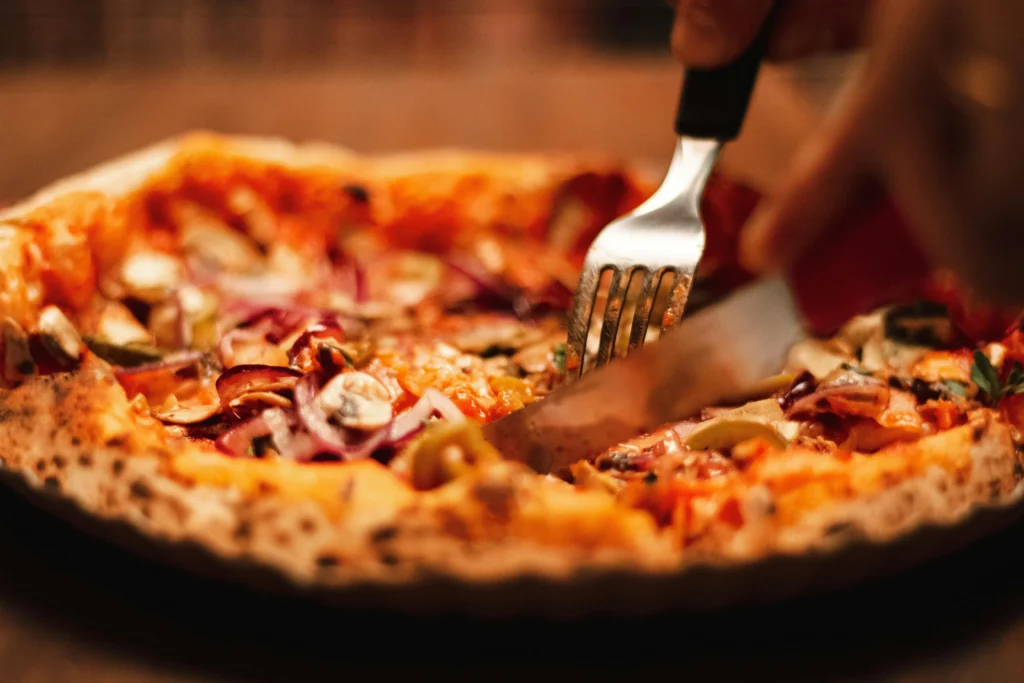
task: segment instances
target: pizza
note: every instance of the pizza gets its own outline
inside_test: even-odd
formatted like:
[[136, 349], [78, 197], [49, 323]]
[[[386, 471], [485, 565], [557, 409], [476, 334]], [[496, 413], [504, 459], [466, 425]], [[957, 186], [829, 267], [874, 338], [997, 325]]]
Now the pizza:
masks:
[[[927, 297], [860, 314], [830, 338], [809, 340], [792, 349], [786, 370], [734, 405], [716, 406], [574, 464], [568, 477], [545, 476], [504, 458], [482, 438], [480, 426], [540, 399], [562, 383], [566, 315], [586, 247], [605, 224], [639, 204], [655, 187], [642, 172], [613, 160], [579, 156], [484, 154], [453, 150], [367, 157], [327, 145], [195, 134], [165, 142], [51, 186], [0, 214], [0, 308], [3, 360], [0, 370], [0, 460], [5, 476], [73, 505], [81, 516], [117, 522], [168, 549], [195, 543], [214, 557], [268, 569], [298, 586], [335, 590], [364, 586], [410, 586], [440, 576], [467, 584], [495, 584], [525, 577], [564, 581], [609, 571], [637, 576], [681, 576], [695, 566], [751, 566], [770, 557], [834, 552], [854, 542], [887, 543], [928, 525], [958, 525], [984, 509], [1016, 509], [1022, 491], [1019, 447], [1024, 416], [1024, 338], [1013, 312], [984, 309], [946, 274], [931, 278]], [[690, 306], [708, 304], [750, 278], [735, 260], [735, 235], [759, 199], [756, 192], [715, 175], [704, 200], [709, 242]]]

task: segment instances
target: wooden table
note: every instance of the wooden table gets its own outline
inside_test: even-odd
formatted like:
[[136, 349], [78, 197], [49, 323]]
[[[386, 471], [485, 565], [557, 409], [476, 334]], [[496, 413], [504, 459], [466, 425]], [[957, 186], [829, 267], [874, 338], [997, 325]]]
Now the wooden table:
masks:
[[1018, 525], [959, 554], [895, 578], [866, 585], [848, 593], [710, 616], [681, 616], [626, 620], [601, 619], [561, 623], [528, 621], [476, 622], [449, 617], [434, 619], [320, 611], [312, 607], [278, 603], [228, 586], [215, 585], [145, 562], [81, 536], [7, 492], [0, 492], [0, 679], [7, 683], [164, 683], [192, 681], [333, 681], [466, 673], [480, 680], [534, 677], [539, 672], [589, 679], [643, 680], [667, 675], [686, 681], [754, 680], [984, 683], [1021, 680], [1024, 675], [1024, 588], [1020, 571], [1024, 526]]

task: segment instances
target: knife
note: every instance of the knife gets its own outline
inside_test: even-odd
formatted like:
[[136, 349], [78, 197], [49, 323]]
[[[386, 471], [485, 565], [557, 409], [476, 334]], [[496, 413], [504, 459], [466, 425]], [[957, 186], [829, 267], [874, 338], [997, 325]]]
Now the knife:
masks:
[[930, 267], [894, 204], [886, 199], [849, 214], [845, 223], [826, 234], [792, 267], [741, 288], [720, 303], [693, 314], [656, 340], [527, 406], [484, 427], [484, 437], [508, 459], [526, 463], [539, 472], [566, 476], [571, 465], [671, 422], [687, 418], [704, 407], [740, 394], [782, 369], [790, 347], [811, 334], [828, 334], [854, 315], [920, 292]]

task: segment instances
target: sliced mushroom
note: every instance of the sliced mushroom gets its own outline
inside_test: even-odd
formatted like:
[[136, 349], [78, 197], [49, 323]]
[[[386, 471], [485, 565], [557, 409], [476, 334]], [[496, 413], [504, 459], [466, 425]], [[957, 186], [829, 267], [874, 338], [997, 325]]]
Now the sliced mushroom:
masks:
[[327, 415], [332, 417], [342, 426], [354, 429], [370, 431], [387, 426], [391, 421], [393, 414], [390, 391], [373, 376], [360, 372], [348, 372], [337, 375], [324, 386], [319, 396], [320, 409]]
[[183, 267], [178, 259], [170, 255], [153, 251], [142, 251], [129, 255], [122, 264], [120, 271], [120, 278], [125, 294], [151, 304], [158, 303], [168, 298], [183, 278]]
[[58, 307], [51, 305], [44, 308], [41, 313], [37, 325], [40, 341], [46, 350], [59, 365], [66, 366], [73, 365], [78, 362], [86, 348], [82, 339], [74, 325]]
[[534, 374], [544, 372], [552, 367], [553, 359], [553, 344], [546, 342], [533, 344], [524, 348], [519, 351], [512, 357], [512, 361], [528, 374]]
[[16, 383], [25, 377], [34, 374], [36, 370], [36, 365], [31, 354], [28, 335], [20, 325], [11, 318], [5, 318], [3, 322], [4, 356], [4, 378], [10, 383]]
[[184, 286], [177, 293], [178, 315], [178, 334], [182, 346], [203, 351], [211, 351], [216, 347], [218, 340], [217, 317], [217, 299], [213, 294], [193, 286]]
[[275, 239], [277, 232], [277, 221], [271, 208], [261, 196], [251, 188], [244, 186], [240, 186], [231, 190], [227, 197], [227, 206], [240, 217], [250, 237], [257, 242], [264, 245], [270, 245]]
[[262, 266], [263, 256], [253, 240], [241, 232], [234, 229], [213, 212], [199, 205], [189, 202], [178, 202], [172, 206], [172, 214], [178, 226], [181, 246], [187, 252], [197, 257], [204, 263], [223, 271], [242, 273], [251, 271]]
[[220, 412], [220, 406], [216, 404], [203, 403], [201, 404], [178, 405], [165, 409], [152, 411], [153, 416], [167, 424], [178, 425], [185, 425], [196, 424], [212, 418]]
[[113, 344], [122, 346], [132, 344], [152, 344], [154, 338], [125, 305], [119, 302], [113, 301], [104, 305], [95, 326], [95, 334], [90, 335], [91, 337], [101, 339]]
[[546, 334], [542, 329], [526, 326], [514, 319], [485, 320], [457, 334], [450, 339], [451, 344], [459, 350], [468, 353], [478, 354], [501, 352], [510, 353], [541, 341]]
[[264, 391], [251, 391], [240, 395], [230, 401], [229, 407], [237, 413], [248, 413], [257, 408], [274, 407], [286, 408], [292, 405], [292, 401], [287, 397], [272, 391], [262, 390]]
[[800, 342], [791, 348], [788, 356], [787, 369], [794, 374], [807, 370], [817, 379], [822, 379], [838, 368], [844, 363], [851, 361], [851, 356], [845, 353], [834, 341], [811, 338]]

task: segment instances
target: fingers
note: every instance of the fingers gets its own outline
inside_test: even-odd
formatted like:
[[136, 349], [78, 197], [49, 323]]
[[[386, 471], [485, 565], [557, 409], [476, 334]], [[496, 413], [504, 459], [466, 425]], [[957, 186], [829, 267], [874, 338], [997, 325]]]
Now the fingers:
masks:
[[772, 0], [676, 0], [676, 16], [672, 34], [672, 45], [674, 54], [686, 67], [713, 68], [732, 62], [752, 42], [772, 5]]
[[[729, 63], [739, 56], [756, 35], [774, 0], [676, 0], [676, 16], [672, 37], [673, 53], [685, 66], [697, 68], [713, 68]], [[780, 18], [769, 52], [769, 58], [781, 60], [799, 59], [816, 53], [849, 49], [862, 44], [869, 0], [789, 0]]]
[[821, 132], [804, 146], [794, 163], [788, 178], [775, 198], [766, 200], [744, 230], [740, 244], [740, 260], [745, 267], [755, 272], [768, 272], [787, 266], [801, 254], [817, 236], [834, 224], [851, 206], [876, 187], [867, 133], [868, 122], [863, 115], [868, 103], [868, 95], [863, 90], [853, 96], [849, 106]]

